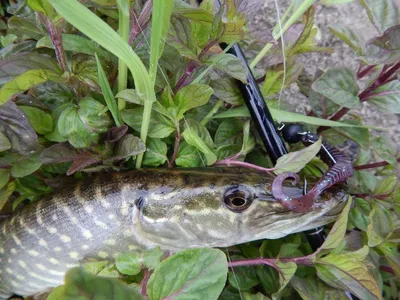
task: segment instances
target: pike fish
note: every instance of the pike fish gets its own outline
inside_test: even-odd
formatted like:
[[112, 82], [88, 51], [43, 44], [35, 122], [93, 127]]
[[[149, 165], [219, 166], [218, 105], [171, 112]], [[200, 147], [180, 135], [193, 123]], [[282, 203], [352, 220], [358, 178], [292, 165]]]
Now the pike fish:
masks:
[[[28, 205], [0, 223], [0, 299], [16, 294], [24, 296], [32, 295], [62, 284], [65, 273], [70, 269], [89, 259], [112, 260], [121, 252], [159, 247], [164, 250], [177, 251], [181, 249], [201, 247], [225, 247], [261, 239], [275, 239], [330, 223], [337, 218], [349, 196], [343, 191], [328, 191], [319, 197], [311, 210], [302, 214], [289, 210], [272, 196], [271, 187], [274, 176], [244, 169], [222, 168], [208, 169], [149, 169], [115, 173], [100, 174], [87, 181], [82, 181], [72, 188], [60, 190], [41, 200]], [[302, 188], [289, 185], [284, 187], [285, 194], [295, 196], [302, 195]]]

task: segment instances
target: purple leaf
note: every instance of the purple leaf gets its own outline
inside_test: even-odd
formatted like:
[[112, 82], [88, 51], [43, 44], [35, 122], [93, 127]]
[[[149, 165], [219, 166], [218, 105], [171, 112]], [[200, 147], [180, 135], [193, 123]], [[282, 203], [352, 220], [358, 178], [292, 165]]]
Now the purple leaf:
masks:
[[67, 173], [68, 177], [69, 176], [80, 170], [81, 170], [90, 165], [95, 164], [101, 161], [99, 158], [99, 155], [96, 155], [89, 151], [85, 151], [80, 153], [74, 158], [74, 159], [72, 164], [68, 170]]
[[43, 151], [40, 156], [40, 159], [43, 164], [60, 163], [69, 162], [74, 160], [78, 153], [70, 144], [66, 143], [60, 143], [51, 146]]
[[117, 127], [112, 127], [105, 135], [105, 140], [111, 143], [117, 142], [118, 141], [126, 134], [128, 130], [128, 126], [124, 125], [123, 126]]

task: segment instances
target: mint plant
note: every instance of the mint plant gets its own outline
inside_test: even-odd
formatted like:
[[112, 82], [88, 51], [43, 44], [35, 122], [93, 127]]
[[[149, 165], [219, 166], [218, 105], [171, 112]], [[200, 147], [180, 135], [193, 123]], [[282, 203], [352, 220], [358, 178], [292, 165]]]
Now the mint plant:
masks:
[[[254, 36], [238, 1], [225, 0], [220, 10], [215, 10], [214, 0], [205, 0], [198, 6], [195, 1], [171, 0], [136, 1], [124, 0], [12, 0], [1, 6], [0, 93], [0, 208], [3, 214], [10, 214], [28, 202], [36, 201], [71, 181], [83, 179], [90, 173], [153, 167], [163, 168], [182, 167], [242, 166], [265, 172], [297, 172], [311, 183], [320, 177], [327, 166], [316, 157], [321, 143], [306, 148], [298, 144], [291, 146], [291, 152], [272, 165], [254, 130], [236, 81], [246, 82], [247, 70], [240, 60], [226, 51], [235, 43], [240, 43], [257, 78], [263, 94], [276, 122], [301, 122], [307, 130], [317, 132], [332, 145], [341, 145], [350, 139], [358, 148], [354, 161], [355, 176], [347, 183], [352, 197], [334, 225], [324, 226], [329, 236], [320, 249], [313, 253], [302, 232], [277, 240], [263, 240], [225, 249], [190, 249], [169, 256], [158, 249], [142, 252], [123, 253], [115, 262], [104, 261], [88, 263], [67, 273], [65, 285], [53, 290], [48, 299], [89, 299], [97, 295], [125, 299], [174, 299], [188, 296], [194, 299], [287, 299], [346, 298], [349, 292], [361, 299], [397, 299], [399, 294], [400, 256], [398, 244], [400, 237], [399, 147], [385, 133], [385, 128], [369, 126], [353, 111], [367, 103], [382, 112], [400, 114], [400, 23], [399, 8], [394, 0], [359, 0], [380, 35], [366, 41], [355, 31], [340, 24], [330, 24], [330, 31], [354, 50], [354, 59], [360, 62], [358, 71], [341, 66], [318, 72], [313, 78], [307, 77], [298, 59], [302, 54], [312, 52], [333, 52], [330, 48], [320, 47], [316, 40], [319, 29], [314, 25], [315, 5], [325, 5], [314, 1], [293, 1], [266, 44]], [[305, 115], [295, 113], [278, 95], [291, 84], [297, 84], [309, 101], [310, 111]], [[348, 1], [328, 1], [322, 2], [331, 5]], [[229, 46], [224, 50], [220, 47], [221, 42]]]

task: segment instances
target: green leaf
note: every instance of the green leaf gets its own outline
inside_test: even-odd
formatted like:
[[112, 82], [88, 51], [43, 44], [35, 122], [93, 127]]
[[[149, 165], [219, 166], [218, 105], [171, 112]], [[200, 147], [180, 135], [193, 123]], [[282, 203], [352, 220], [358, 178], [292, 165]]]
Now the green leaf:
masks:
[[139, 252], [133, 251], [129, 253], [123, 253], [119, 255], [116, 259], [116, 266], [119, 272], [126, 275], [136, 275], [140, 273], [141, 269], [141, 264]]
[[139, 300], [144, 298], [134, 287], [131, 287], [121, 282], [117, 279], [112, 278], [98, 277], [89, 273], [82, 268], [74, 268], [67, 273], [65, 279], [65, 286], [63, 299], [67, 300], [78, 299], [82, 300], [91, 299], [120, 299]]
[[164, 253], [159, 247], [157, 247], [152, 249], [141, 252], [142, 258], [142, 263], [147, 269], [152, 270], [156, 269], [160, 263]]
[[3, 85], [13, 80], [24, 73], [30, 70], [51, 70], [57, 73], [61, 72], [56, 61], [50, 57], [32, 52], [30, 53], [24, 53], [11, 56], [1, 61], [0, 62], [0, 85]]
[[190, 22], [187, 20], [182, 18], [172, 17], [171, 20], [171, 25], [169, 33], [167, 37], [166, 43], [178, 51], [180, 55], [186, 58], [193, 60], [198, 61], [197, 52], [197, 47], [191, 29]]
[[114, 119], [114, 121], [117, 127], [120, 127], [121, 125], [119, 118], [119, 113], [116, 101], [115, 99], [106, 75], [100, 61], [96, 54], [96, 59], [98, 71], [98, 78], [99, 84], [103, 93], [104, 98], [111, 113]]
[[160, 139], [149, 139], [147, 143], [147, 147], [146, 152], [144, 156], [143, 164], [146, 166], [151, 166], [155, 167], [159, 166], [163, 164], [167, 161], [167, 154], [168, 148], [166, 143], [165, 143]]
[[18, 37], [16, 35], [12, 34], [7, 34], [9, 35], [3, 36], [0, 37], [1, 41], [1, 44], [4, 46], [2, 47], [6, 47], [10, 45], [14, 45], [13, 44], [17, 39]]
[[400, 254], [398, 250], [398, 244], [393, 242], [386, 242], [379, 245], [379, 249], [384, 255], [387, 260], [390, 264], [394, 271], [397, 277], [400, 277]]
[[361, 299], [383, 299], [378, 285], [373, 277], [368, 272], [368, 267], [362, 262], [368, 254], [368, 246], [364, 246], [363, 248], [357, 251], [337, 254], [331, 254], [317, 260], [316, 267], [318, 276], [329, 285], [335, 288], [349, 291]]
[[[290, 119], [290, 122], [301, 122], [312, 125], [332, 127], [344, 127], [363, 128], [382, 129], [382, 128], [371, 126], [365, 126], [349, 124], [348, 123], [332, 121], [320, 118], [306, 116], [304, 115], [286, 111], [272, 108], [269, 108], [270, 111], [274, 120], [278, 122], [288, 122]], [[219, 114], [214, 115], [214, 119], [237, 117], [251, 117], [247, 107], [243, 106], [242, 107], [234, 108]]]
[[220, 147], [226, 145], [242, 145], [243, 141], [243, 137], [242, 133], [243, 131], [243, 127], [242, 122], [236, 119], [227, 119], [229, 120], [224, 120], [219, 126], [215, 135], [214, 142], [215, 140], [215, 145], [216, 147]]
[[381, 180], [378, 182], [374, 192], [375, 195], [387, 195], [393, 192], [398, 182], [397, 176], [396, 175], [392, 175], [387, 177], [386, 177]]
[[312, 89], [330, 99], [334, 102], [342, 106], [349, 108], [354, 108], [359, 107], [360, 103], [358, 96], [358, 88], [356, 79], [354, 73], [350, 69], [344, 68], [332, 68], [327, 71], [319, 78], [312, 84]]
[[183, 118], [185, 112], [189, 110], [206, 104], [213, 93], [213, 90], [209, 86], [202, 84], [191, 84], [180, 89], [174, 98], [174, 103], [178, 108], [178, 112], [177, 121]]
[[160, 264], [151, 276], [148, 283], [147, 292], [150, 300], [164, 299], [167, 297], [170, 299], [182, 299], [188, 297], [191, 299], [217, 299], [224, 287], [227, 278], [228, 268], [225, 254], [221, 251], [216, 249], [189, 249], [178, 253], [164, 260]]
[[86, 262], [82, 265], [85, 269], [85, 270], [94, 275], [97, 275], [108, 266], [110, 265], [110, 262], [108, 261], [91, 261], [86, 263]]
[[192, 7], [190, 6], [188, 7], [184, 7], [174, 8], [173, 13], [175, 15], [179, 15], [188, 19], [201, 23], [211, 23], [214, 21], [214, 17], [211, 13], [204, 9]]
[[26, 106], [20, 106], [20, 108], [24, 113], [28, 119], [30, 123], [36, 132], [43, 135], [52, 132], [53, 128], [53, 120], [50, 114], [46, 113], [38, 108]]
[[293, 172], [297, 173], [307, 165], [317, 154], [321, 150], [322, 141], [321, 137], [317, 142], [299, 151], [289, 153], [279, 158], [275, 166], [274, 173], [278, 174], [286, 172]]
[[48, 294], [47, 300], [57, 300], [64, 299], [65, 291], [65, 286], [59, 286], [55, 288], [54, 288], [49, 295]]
[[78, 113], [79, 117], [85, 125], [86, 128], [91, 132], [99, 133], [103, 133], [107, 131], [109, 126], [111, 125], [111, 121], [108, 114], [105, 111], [105, 106], [99, 102], [93, 99], [89, 98], [84, 98], [86, 99], [81, 100], [79, 104], [79, 109]]
[[373, 139], [373, 147], [377, 154], [383, 159], [395, 167], [398, 165], [396, 157], [397, 157], [398, 153], [398, 146], [394, 143], [392, 139], [388, 138], [387, 136], [381, 135], [382, 136], [378, 136]]
[[10, 149], [11, 147], [11, 145], [9, 140], [4, 134], [0, 132], [0, 152], [2, 152]]
[[67, 138], [71, 145], [77, 148], [85, 148], [89, 147], [92, 143], [96, 143], [98, 139], [98, 134], [90, 132], [80, 118], [78, 112], [78, 107], [70, 106], [64, 109], [59, 118], [57, 127], [61, 135]]
[[[266, 97], [270, 95], [273, 95], [279, 92], [282, 88], [286, 88], [294, 82], [295, 82], [298, 77], [301, 73], [303, 69], [303, 64], [297, 63], [287, 68], [286, 72], [285, 72], [279, 68], [272, 70], [267, 70], [266, 76], [266, 80], [265, 80], [261, 90], [264, 96]], [[283, 82], [285, 84], [282, 86]]]
[[365, 42], [362, 38], [362, 37], [358, 35], [358, 33], [354, 31], [350, 28], [341, 24], [332, 24], [328, 26], [332, 33], [341, 39], [357, 53], [355, 54], [361, 55], [363, 52], [363, 47]]
[[352, 200], [351, 195], [347, 201], [346, 205], [342, 211], [339, 216], [326, 239], [320, 248], [320, 250], [329, 250], [337, 248], [341, 243], [344, 239], [346, 233], [349, 214], [350, 209], [352, 205]]
[[231, 77], [239, 80], [244, 83], [247, 83], [248, 69], [244, 63], [240, 59], [233, 55], [228, 53], [217, 55], [210, 57], [207, 63], [211, 63], [215, 60], [214, 68], [215, 68], [227, 74]]
[[370, 223], [367, 229], [368, 242], [368, 246], [373, 247], [377, 246], [387, 240], [395, 229], [390, 212], [384, 207], [375, 201], [372, 205], [372, 209], [369, 216]]
[[131, 156], [135, 156], [145, 152], [146, 149], [144, 143], [138, 138], [130, 134], [127, 134], [119, 141], [116, 150], [116, 156], [118, 159], [122, 159], [127, 158]]
[[[92, 41], [80, 36], [72, 34], [63, 34], [62, 37], [63, 47], [64, 51], [69, 51], [77, 53], [81, 53], [91, 55], [97, 54], [100, 57], [104, 59], [110, 59], [111, 55], [106, 51], [98, 47], [98, 45]], [[42, 47], [54, 49], [54, 46], [49, 36], [45, 36], [39, 40], [36, 45], [37, 48], [44, 48]]]
[[[165, 138], [171, 135], [175, 131], [175, 127], [169, 122], [160, 114], [153, 111], [151, 115], [150, 124], [148, 135], [151, 138]], [[123, 120], [128, 126], [132, 127], [136, 131], [140, 132], [143, 118], [142, 117], [145, 108], [136, 108], [134, 109], [127, 109], [122, 111], [121, 114]]]
[[245, 300], [266, 300], [271, 299], [261, 293], [260, 292], [256, 294], [252, 294], [245, 292], [243, 294], [242, 292], [243, 298]]
[[400, 23], [399, 14], [398, 8], [393, 0], [382, 0], [378, 1], [372, 0], [362, 0], [359, 2], [363, 5], [367, 12], [368, 16], [371, 21], [375, 26], [380, 33], [383, 33], [387, 29]]
[[[249, 267], [235, 267], [234, 270], [229, 271], [228, 276], [228, 281], [231, 286], [238, 290], [243, 291], [248, 291], [252, 288], [258, 285], [259, 281], [257, 277], [256, 271], [255, 267], [251, 266], [247, 266]], [[232, 259], [230, 260], [236, 260], [243, 259], [243, 257], [234, 256], [230, 258]]]
[[346, 292], [331, 288], [327, 285], [321, 281], [316, 278], [312, 277], [302, 278], [294, 276], [290, 282], [292, 286], [299, 294], [303, 300], [347, 300], [350, 298], [344, 293]]
[[245, 155], [252, 151], [256, 144], [255, 139], [252, 135], [250, 131], [250, 121], [246, 121], [243, 126], [243, 139], [242, 148], [240, 152]]
[[45, 15], [50, 17], [51, 18], [53, 17], [54, 11], [52, 7], [48, 2], [47, 0], [27, 0], [27, 4], [34, 10]]
[[186, 124], [186, 128], [182, 135], [185, 139], [188, 144], [194, 146], [204, 154], [206, 159], [207, 165], [212, 165], [217, 161], [217, 157], [211, 149], [213, 148], [213, 142], [211, 137], [208, 131], [205, 126], [194, 120], [187, 120]]
[[373, 94], [367, 97], [369, 103], [373, 104], [376, 107], [383, 112], [387, 113], [398, 114], [400, 113], [400, 80], [395, 80], [381, 86], [374, 90]]
[[363, 170], [359, 170], [354, 173], [354, 177], [358, 180], [359, 184], [359, 187], [360, 191], [368, 193], [374, 191], [376, 187], [377, 180], [376, 176], [367, 171]]
[[31, 154], [28, 156], [21, 156], [17, 154], [10, 154], [5, 157], [2, 159], [6, 159], [10, 164], [12, 166], [10, 172], [11, 176], [15, 177], [16, 178], [24, 177], [30, 174], [31, 174], [39, 169], [41, 165], [38, 154]]
[[272, 294], [272, 299], [280, 299], [280, 295], [283, 290], [287, 285], [294, 275], [296, 273], [297, 267], [296, 263], [292, 262], [288, 262], [286, 263], [279, 260], [277, 260], [276, 265], [279, 269], [279, 279], [280, 287], [278, 291], [276, 293]]
[[10, 175], [10, 171], [7, 169], [0, 169], [0, 189], [1, 189], [8, 183]]
[[126, 89], [124, 90], [119, 92], [116, 96], [116, 98], [118, 98], [122, 99], [127, 102], [136, 104], [143, 105], [144, 103], [144, 99], [133, 89]]
[[35, 40], [39, 40], [41, 38], [45, 35], [45, 33], [42, 28], [38, 26], [38, 23], [34, 24], [36, 23], [30, 21], [26, 18], [22, 17], [12, 16], [8, 21], [8, 26], [9, 28], [8, 33], [11, 33], [15, 34], [19, 36], [24, 35], [30, 38]]
[[359, 198], [355, 198], [355, 207], [350, 211], [349, 216], [349, 226], [353, 225], [354, 226], [366, 232], [369, 223], [369, 219], [368, 217], [370, 213], [371, 209], [369, 202], [364, 199]]
[[180, 167], [188, 168], [192, 168], [202, 166], [202, 160], [200, 152], [196, 147], [192, 146], [185, 142], [182, 142], [179, 147], [179, 149], [177, 157], [175, 161], [176, 165]]
[[227, 77], [224, 77], [217, 80], [213, 80], [211, 83], [211, 86], [214, 91], [214, 95], [225, 102], [236, 106], [239, 105], [243, 104], [243, 98], [240, 90], [235, 80], [231, 78]]
[[[352, 140], [353, 140], [359, 144], [362, 148], [367, 149], [370, 147], [370, 134], [368, 129], [366, 128], [362, 128], [362, 126], [358, 126], [360, 127], [349, 127], [341, 128], [340, 130], [337, 128], [332, 129], [338, 132], [338, 134], [339, 134]], [[360, 125], [361, 125], [361, 122], [356, 120], [346, 120], [342, 122], [344, 122], [349, 124]]]
[[50, 80], [54, 81], [58, 81], [60, 75], [52, 71], [48, 70], [30, 70], [10, 81], [3, 86], [0, 91], [0, 105], [4, 103], [10, 99], [10, 98], [27, 90], [34, 86], [47, 81]]
[[0, 189], [0, 210], [3, 208], [6, 203], [8, 199], [12, 194], [14, 191], [16, 187], [16, 185], [15, 181], [8, 183], [8, 185], [4, 188]]

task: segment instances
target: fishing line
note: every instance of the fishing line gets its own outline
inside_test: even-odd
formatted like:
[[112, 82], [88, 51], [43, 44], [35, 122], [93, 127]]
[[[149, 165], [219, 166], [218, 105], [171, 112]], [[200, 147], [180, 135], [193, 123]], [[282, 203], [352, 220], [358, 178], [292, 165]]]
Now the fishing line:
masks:
[[[233, 266], [230, 266], [235, 282], [239, 292], [240, 298], [241, 300], [244, 299], [242, 294], [238, 280]], [[225, 247], [226, 254], [227, 258], [229, 264], [231, 265], [231, 261], [232, 262], [230, 257], [230, 253], [229, 252], [228, 247]]]

